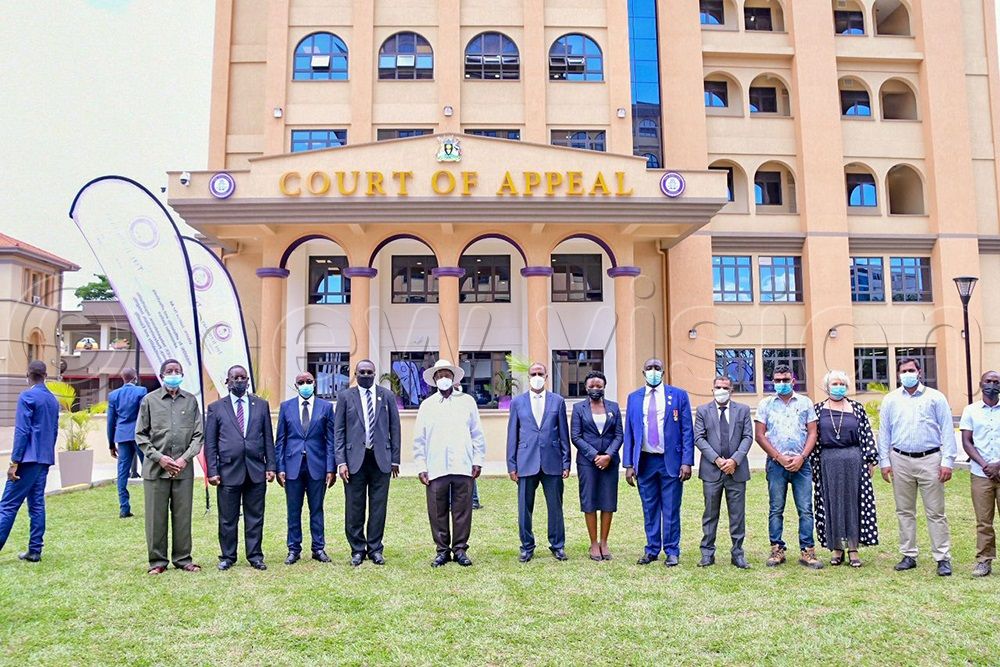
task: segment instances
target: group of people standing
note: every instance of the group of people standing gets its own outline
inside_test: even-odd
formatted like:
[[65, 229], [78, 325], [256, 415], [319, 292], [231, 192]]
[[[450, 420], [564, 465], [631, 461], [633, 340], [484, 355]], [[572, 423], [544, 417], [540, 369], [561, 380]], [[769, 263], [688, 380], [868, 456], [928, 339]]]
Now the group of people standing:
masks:
[[[680, 556], [680, 514], [684, 484], [692, 475], [695, 447], [702, 455], [698, 473], [704, 496], [700, 567], [713, 566], [723, 495], [728, 510], [732, 566], [749, 569], [744, 549], [749, 452], [755, 440], [767, 456], [769, 568], [786, 563], [783, 519], [789, 486], [798, 516], [799, 563], [815, 570], [824, 567], [815, 552], [814, 534], [831, 553], [830, 564], [860, 567], [859, 547], [879, 544], [872, 476], [876, 465], [893, 489], [900, 534], [900, 571], [917, 568], [916, 497], [922, 495], [938, 575], [951, 575], [950, 533], [944, 509], [944, 484], [950, 479], [957, 453], [950, 409], [943, 394], [922, 384], [919, 360], [901, 357], [896, 365], [900, 386], [882, 400], [878, 443], [863, 405], [849, 398], [848, 374], [833, 369], [822, 380], [826, 398], [816, 403], [794, 390], [795, 379], [788, 365], [775, 365], [769, 381], [775, 390], [755, 410], [733, 400], [731, 378], [715, 377], [711, 401], [692, 410], [687, 392], [663, 383], [663, 362], [652, 358], [643, 365], [644, 386], [628, 394], [625, 411], [604, 396], [607, 378], [595, 370], [585, 377], [587, 398], [573, 405], [569, 418], [564, 398], [546, 389], [549, 369], [537, 362], [529, 368], [529, 391], [511, 401], [505, 458], [509, 477], [518, 487], [519, 561], [530, 562], [536, 549], [532, 519], [537, 488], [541, 485], [546, 502], [548, 546], [555, 560], [566, 560], [563, 491], [575, 446], [580, 500], [590, 539], [589, 557], [594, 561], [612, 560], [608, 539], [617, 504], [620, 466], [628, 485], [639, 488], [647, 544], [637, 564], [648, 565], [663, 556], [666, 567], [677, 566]], [[340, 478], [345, 489], [345, 531], [353, 565], [384, 565], [383, 541], [390, 480], [400, 474], [400, 417], [394, 395], [375, 384], [376, 366], [366, 359], [355, 367], [356, 385], [338, 394], [336, 407], [315, 395], [315, 378], [308, 372], [295, 377], [296, 397], [281, 403], [275, 436], [268, 402], [250, 394], [247, 369], [232, 366], [225, 381], [230, 394], [209, 405], [203, 419], [197, 398], [181, 389], [184, 368], [172, 358], [159, 367], [161, 388], [146, 395], [130, 369], [123, 374], [126, 384], [109, 398], [108, 444], [119, 459], [120, 517], [131, 517], [126, 481], [133, 457], [141, 458], [149, 574], [162, 574], [170, 563], [187, 573], [201, 570], [191, 557], [193, 462], [204, 446], [208, 483], [217, 488], [220, 554], [217, 569], [228, 570], [237, 562], [239, 519], [243, 517], [246, 560], [256, 569], [266, 570], [262, 542], [267, 483], [277, 480], [287, 495], [287, 566], [301, 559], [303, 505], [308, 505], [311, 558], [327, 563], [323, 508], [326, 491]], [[436, 550], [433, 568], [453, 561], [468, 567], [474, 485], [485, 464], [486, 444], [476, 401], [459, 388], [465, 372], [444, 359], [424, 371], [424, 381], [437, 390], [421, 402], [414, 427], [413, 458], [426, 491], [427, 513]], [[19, 397], [12, 459], [0, 507], [0, 549], [23, 502], [29, 503], [30, 541], [22, 560], [39, 561], [43, 545], [45, 478], [53, 459], [60, 406], [45, 385], [45, 365], [32, 361], [27, 370], [28, 389]], [[981, 379], [982, 399], [966, 407], [959, 426], [972, 469], [972, 495], [977, 521], [976, 577], [989, 575], [996, 552], [993, 519], [1000, 497], [1000, 373], [989, 371]]]

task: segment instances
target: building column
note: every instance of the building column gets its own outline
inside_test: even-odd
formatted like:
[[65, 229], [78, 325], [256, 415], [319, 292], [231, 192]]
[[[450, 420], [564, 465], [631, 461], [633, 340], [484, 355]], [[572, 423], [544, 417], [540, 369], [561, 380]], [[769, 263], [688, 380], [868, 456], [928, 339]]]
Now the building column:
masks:
[[614, 279], [615, 311], [616, 382], [619, 398], [623, 398], [636, 383], [635, 332], [634, 316], [636, 307], [634, 279], [642, 273], [638, 266], [616, 266], [608, 269], [607, 274]]
[[465, 275], [465, 270], [459, 267], [437, 267], [432, 270], [432, 274], [437, 280], [438, 284], [440, 329], [439, 330], [439, 358], [446, 359], [457, 365], [459, 361], [459, 282]]
[[342, 275], [351, 280], [350, 293], [350, 322], [353, 339], [350, 354], [350, 365], [352, 370], [360, 360], [370, 359], [371, 325], [369, 317], [371, 281], [377, 276], [377, 269], [369, 267], [346, 267]]
[[100, 324], [99, 345], [99, 350], [108, 350], [110, 343], [110, 324]]
[[545, 364], [547, 368], [551, 365], [551, 353], [549, 348], [548, 331], [548, 315], [551, 280], [553, 273], [551, 266], [526, 266], [520, 270], [521, 275], [525, 280], [527, 287], [526, 321], [527, 327], [529, 363], [540, 362]]
[[291, 272], [287, 269], [278, 267], [263, 267], [256, 270], [256, 275], [262, 280], [261, 291], [261, 306], [260, 329], [258, 333], [259, 355], [257, 371], [259, 385], [254, 387], [255, 392], [267, 391], [269, 404], [275, 410], [280, 403], [283, 395], [282, 370], [282, 322], [285, 310], [284, 306], [285, 280]]

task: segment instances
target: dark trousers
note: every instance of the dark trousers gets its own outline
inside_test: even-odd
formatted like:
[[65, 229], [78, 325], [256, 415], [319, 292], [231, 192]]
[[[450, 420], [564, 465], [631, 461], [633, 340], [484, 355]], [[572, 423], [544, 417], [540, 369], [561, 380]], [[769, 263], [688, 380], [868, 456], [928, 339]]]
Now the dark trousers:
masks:
[[668, 475], [665, 466], [664, 455], [641, 452], [637, 484], [644, 515], [644, 527], [647, 538], [646, 553], [657, 557], [661, 550], [668, 555], [679, 556], [680, 528], [680, 513], [683, 485], [679, 476]]
[[438, 553], [445, 553], [466, 551], [471, 531], [472, 515], [472, 496], [473, 478], [467, 475], [447, 475], [431, 480], [426, 488], [427, 506], [432, 535]]
[[131, 513], [130, 502], [130, 497], [127, 487], [128, 479], [131, 477], [136, 456], [140, 465], [143, 461], [143, 455], [134, 441], [116, 442], [117, 454], [117, 487], [120, 507], [120, 511], [124, 513]]
[[26, 500], [28, 507], [28, 513], [30, 521], [29, 532], [28, 553], [41, 553], [45, 528], [45, 507], [44, 494], [49, 466], [37, 463], [20, 463], [17, 470], [18, 481], [7, 481], [0, 502], [0, 550], [2, 550], [8, 538], [20, 507]]
[[191, 531], [193, 496], [193, 476], [180, 479], [162, 478], [144, 480], [145, 529], [149, 563], [150, 567], [166, 567], [169, 562], [167, 557], [168, 539], [168, 525], [171, 530], [172, 560], [175, 567], [182, 568], [192, 562], [192, 535]]
[[723, 474], [719, 480], [713, 481], [702, 480], [705, 503], [705, 508], [702, 520], [703, 536], [701, 543], [701, 553], [706, 556], [714, 556], [717, 530], [719, 524], [722, 498], [725, 494], [727, 511], [729, 518], [729, 531], [732, 541], [731, 555], [734, 557], [743, 555], [743, 544], [745, 537], [745, 500], [746, 482], [734, 480], [732, 476]]
[[325, 478], [318, 479], [312, 478], [304, 459], [297, 479], [287, 479], [285, 483], [287, 518], [287, 544], [289, 552], [300, 553], [303, 537], [301, 517], [304, 501], [308, 500], [309, 523], [311, 542], [311, 551], [315, 553], [325, 549], [324, 509], [323, 505], [327, 488]]
[[[345, 532], [352, 554], [364, 554], [371, 555], [383, 550], [383, 540], [391, 473], [383, 473], [378, 466], [372, 449], [367, 449], [363, 463], [358, 472], [350, 475], [349, 482], [344, 485], [345, 501]], [[367, 506], [367, 527], [365, 524]]]
[[533, 511], [536, 491], [539, 485], [542, 486], [546, 502], [548, 526], [548, 538], [551, 551], [565, 548], [565, 527], [563, 513], [563, 496], [564, 482], [561, 475], [549, 475], [541, 472], [535, 475], [518, 477], [518, 522], [522, 551], [533, 552], [536, 546], [532, 528]]
[[266, 482], [254, 483], [247, 477], [241, 485], [222, 485], [218, 487], [217, 496], [219, 519], [219, 538], [221, 550], [220, 559], [235, 561], [237, 556], [239, 520], [241, 505], [244, 519], [244, 527], [245, 547], [247, 560], [253, 562], [263, 559], [262, 545], [265, 499], [267, 488]]

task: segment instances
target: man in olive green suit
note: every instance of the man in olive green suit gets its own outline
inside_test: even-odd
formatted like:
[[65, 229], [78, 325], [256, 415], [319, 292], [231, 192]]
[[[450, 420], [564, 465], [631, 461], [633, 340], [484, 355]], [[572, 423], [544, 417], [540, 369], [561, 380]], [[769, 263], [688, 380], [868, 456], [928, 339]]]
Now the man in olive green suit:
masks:
[[145, 529], [149, 562], [149, 575], [160, 575], [167, 569], [168, 521], [172, 526], [172, 562], [176, 568], [189, 572], [199, 572], [201, 567], [193, 563], [191, 555], [192, 545], [191, 525], [193, 500], [194, 460], [203, 446], [203, 423], [199, 402], [195, 396], [180, 389], [183, 379], [182, 366], [177, 360], [167, 359], [160, 367], [161, 388], [147, 395], [140, 405], [136, 426], [135, 440], [144, 455], [142, 474], [144, 485]]

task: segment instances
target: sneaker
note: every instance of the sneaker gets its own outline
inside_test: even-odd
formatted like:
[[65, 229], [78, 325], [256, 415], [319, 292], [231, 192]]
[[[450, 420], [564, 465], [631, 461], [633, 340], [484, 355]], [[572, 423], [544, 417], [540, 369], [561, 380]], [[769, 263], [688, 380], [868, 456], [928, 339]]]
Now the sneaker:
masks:
[[799, 562], [802, 565], [812, 569], [823, 569], [823, 564], [816, 556], [814, 546], [801, 551]]
[[977, 578], [989, 576], [991, 573], [991, 561], [983, 561], [976, 564], [972, 572], [972, 576]]
[[775, 567], [786, 562], [786, 552], [785, 548], [776, 544], [772, 546], [771, 555], [766, 562], [766, 567]]

